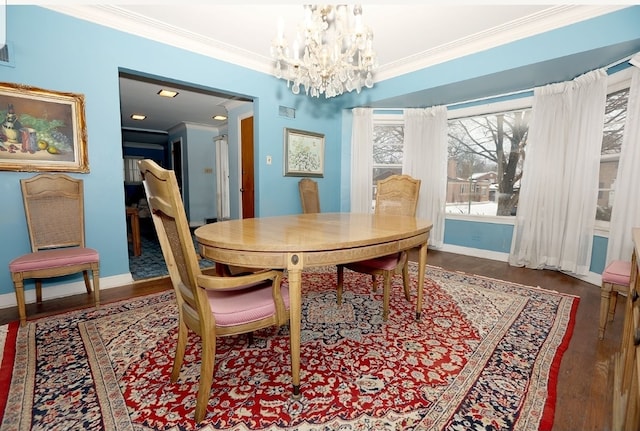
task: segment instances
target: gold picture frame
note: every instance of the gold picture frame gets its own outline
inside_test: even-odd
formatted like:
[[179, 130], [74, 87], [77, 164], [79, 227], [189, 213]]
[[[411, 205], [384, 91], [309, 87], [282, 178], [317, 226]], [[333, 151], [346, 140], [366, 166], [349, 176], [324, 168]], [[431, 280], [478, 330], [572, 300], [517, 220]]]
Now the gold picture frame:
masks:
[[284, 128], [284, 176], [291, 176], [323, 177], [324, 171], [324, 154], [325, 138], [324, 134], [317, 133], [300, 130]]
[[0, 82], [0, 170], [17, 171], [49, 171], [89, 173], [85, 117], [84, 95], [54, 91], [24, 85]]

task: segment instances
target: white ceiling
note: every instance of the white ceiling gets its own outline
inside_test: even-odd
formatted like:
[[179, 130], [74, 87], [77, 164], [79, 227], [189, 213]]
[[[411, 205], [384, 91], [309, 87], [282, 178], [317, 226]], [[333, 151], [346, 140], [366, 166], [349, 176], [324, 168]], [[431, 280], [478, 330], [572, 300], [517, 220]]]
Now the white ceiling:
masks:
[[[525, 37], [616, 10], [622, 6], [596, 5], [568, 5], [554, 6], [535, 4], [516, 5], [471, 3], [444, 5], [426, 1], [419, 3], [397, 4], [363, 3], [363, 19], [374, 32], [374, 45], [379, 65], [375, 78], [379, 81]], [[178, 46], [252, 69], [269, 73], [274, 66], [270, 56], [270, 44], [275, 34], [278, 18], [284, 18], [287, 39], [292, 40], [298, 22], [302, 20], [302, 4], [274, 4], [237, 2], [232, 4], [182, 2], [173, 4], [155, 4], [139, 0], [136, 4], [112, 5], [46, 5], [54, 10], [162, 42]], [[156, 94], [159, 89], [159, 82], [146, 82], [129, 77], [121, 79], [122, 126], [166, 131], [180, 121], [220, 126], [211, 116], [224, 110], [229, 101], [224, 94], [204, 95], [199, 89], [177, 88], [181, 95], [171, 100], [162, 100]], [[129, 115], [134, 112], [147, 114], [148, 119], [141, 123], [130, 120]]]

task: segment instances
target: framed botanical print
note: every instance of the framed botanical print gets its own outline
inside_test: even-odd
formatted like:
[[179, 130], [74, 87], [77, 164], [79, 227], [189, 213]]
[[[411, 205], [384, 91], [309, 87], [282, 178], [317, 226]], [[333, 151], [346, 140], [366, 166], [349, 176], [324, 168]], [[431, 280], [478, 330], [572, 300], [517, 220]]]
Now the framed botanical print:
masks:
[[323, 177], [324, 169], [324, 152], [325, 138], [323, 134], [287, 128], [284, 128], [284, 176], [298, 176]]

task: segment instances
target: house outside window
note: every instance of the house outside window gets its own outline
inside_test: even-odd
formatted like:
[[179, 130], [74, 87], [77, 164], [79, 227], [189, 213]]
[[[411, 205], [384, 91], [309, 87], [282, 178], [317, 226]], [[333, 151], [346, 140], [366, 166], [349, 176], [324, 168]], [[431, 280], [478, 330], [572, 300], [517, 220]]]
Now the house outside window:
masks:
[[515, 216], [517, 209], [520, 182], [531, 113], [530, 106], [531, 98], [522, 98], [513, 101], [475, 106], [471, 108], [449, 110], [447, 184], [446, 213], [477, 216]]

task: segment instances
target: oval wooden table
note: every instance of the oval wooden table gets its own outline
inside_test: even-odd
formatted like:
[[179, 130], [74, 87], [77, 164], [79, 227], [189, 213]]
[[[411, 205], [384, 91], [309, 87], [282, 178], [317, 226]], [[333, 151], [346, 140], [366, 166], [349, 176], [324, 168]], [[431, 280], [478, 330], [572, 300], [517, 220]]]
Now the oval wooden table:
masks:
[[424, 278], [427, 253], [427, 243], [432, 225], [430, 221], [404, 216], [346, 213], [316, 213], [222, 221], [206, 225], [194, 230], [201, 255], [217, 263], [258, 268], [287, 269], [290, 299], [290, 336], [293, 394], [296, 398], [300, 393], [300, 341], [301, 319], [301, 272], [308, 267], [342, 264], [386, 255], [419, 247], [419, 265], [416, 317], [419, 321], [422, 308]]

